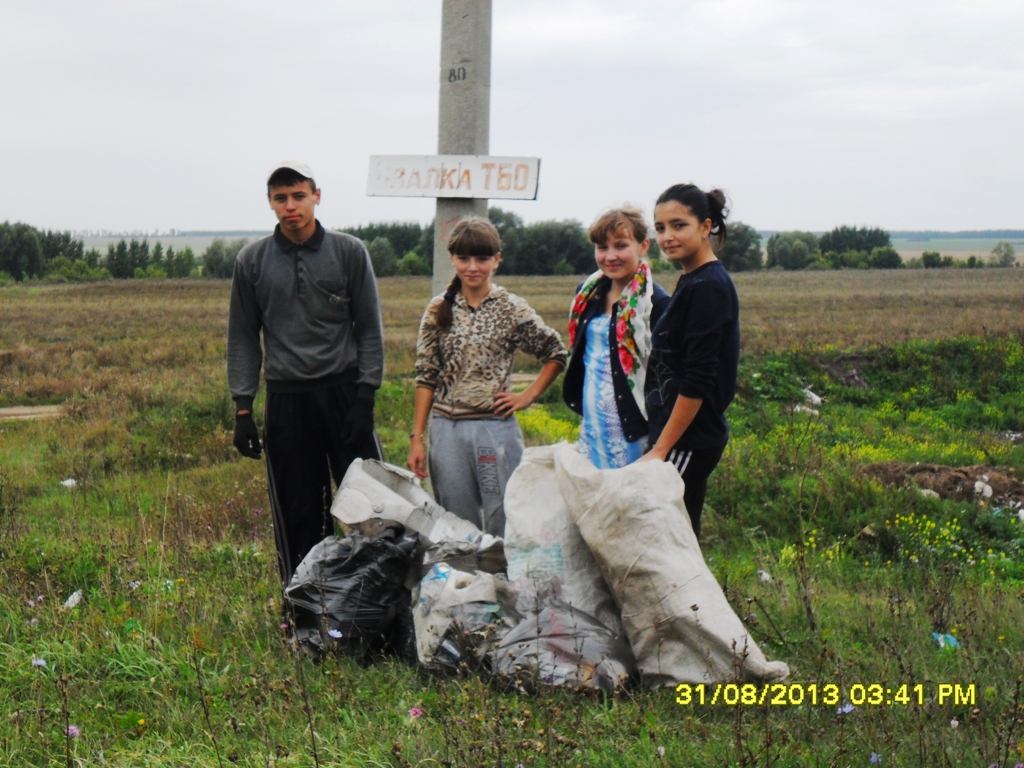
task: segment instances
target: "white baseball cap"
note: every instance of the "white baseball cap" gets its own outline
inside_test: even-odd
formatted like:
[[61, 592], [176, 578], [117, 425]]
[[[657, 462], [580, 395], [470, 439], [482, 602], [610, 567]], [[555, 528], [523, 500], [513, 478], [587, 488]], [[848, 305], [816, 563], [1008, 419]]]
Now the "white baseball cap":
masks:
[[278, 171], [282, 169], [287, 169], [292, 170], [305, 178], [310, 179], [315, 178], [312, 170], [309, 165], [299, 160], [284, 160], [271, 167], [267, 175], [267, 181], [268, 185], [272, 176]]

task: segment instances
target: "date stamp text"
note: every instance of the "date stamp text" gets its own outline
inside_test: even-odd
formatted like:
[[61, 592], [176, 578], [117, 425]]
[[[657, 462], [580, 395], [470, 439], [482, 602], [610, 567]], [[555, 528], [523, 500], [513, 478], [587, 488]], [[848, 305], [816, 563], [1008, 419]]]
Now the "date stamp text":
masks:
[[685, 684], [676, 686], [676, 703], [683, 706], [836, 706], [842, 703], [857, 706], [898, 706], [921, 705], [933, 700], [940, 705], [974, 706], [976, 701], [976, 685], [947, 683], [931, 684], [908, 684], [854, 683], [849, 685], [806, 683], [780, 683], [760, 685], [749, 683]]

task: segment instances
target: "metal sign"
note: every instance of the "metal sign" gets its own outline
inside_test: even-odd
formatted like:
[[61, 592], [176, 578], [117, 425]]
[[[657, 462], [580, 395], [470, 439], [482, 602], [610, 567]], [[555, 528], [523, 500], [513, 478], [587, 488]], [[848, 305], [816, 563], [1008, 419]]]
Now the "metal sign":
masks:
[[433, 197], [503, 199], [536, 199], [537, 194], [540, 159], [531, 157], [506, 157], [470, 155], [406, 156], [389, 156], [370, 156], [367, 195], [374, 196]]

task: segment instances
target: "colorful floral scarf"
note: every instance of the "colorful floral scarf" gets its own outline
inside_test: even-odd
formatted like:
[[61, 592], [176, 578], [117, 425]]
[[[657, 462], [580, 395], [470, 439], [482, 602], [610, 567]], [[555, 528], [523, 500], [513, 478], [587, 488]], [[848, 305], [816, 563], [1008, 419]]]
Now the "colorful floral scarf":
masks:
[[[652, 335], [650, 323], [654, 282], [648, 264], [642, 261], [630, 283], [623, 291], [617, 303], [617, 317], [615, 331], [619, 360], [631, 392], [643, 416], [647, 418], [644, 391], [647, 364], [652, 346]], [[570, 313], [568, 330], [570, 355], [573, 349], [580, 318], [604, 274], [599, 270], [586, 279], [574, 299]]]

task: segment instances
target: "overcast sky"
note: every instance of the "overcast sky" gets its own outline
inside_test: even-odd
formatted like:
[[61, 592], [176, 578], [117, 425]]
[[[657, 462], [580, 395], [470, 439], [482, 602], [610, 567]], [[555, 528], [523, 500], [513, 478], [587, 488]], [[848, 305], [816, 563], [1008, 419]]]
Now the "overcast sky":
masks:
[[[901, 229], [1024, 228], [1024, 3], [1019, 0], [550, 0], [494, 0], [490, 154], [542, 157], [538, 200], [500, 203], [529, 220], [576, 218], [588, 224], [604, 208], [631, 200], [648, 210], [663, 187], [682, 180], [727, 191], [735, 218], [761, 228], [826, 230], [843, 223]], [[324, 194], [318, 217], [328, 226], [433, 218], [433, 201], [365, 196], [369, 155], [436, 153], [441, 0], [89, 0], [33, 0], [0, 4], [0, 219], [59, 229], [182, 230], [269, 229], [275, 221], [265, 201], [265, 169], [281, 157], [299, 156], [311, 163]]]

